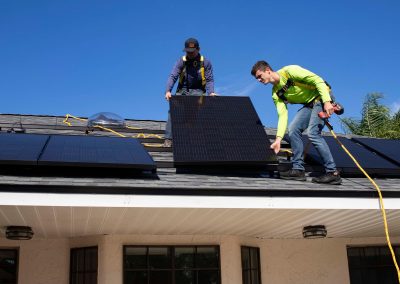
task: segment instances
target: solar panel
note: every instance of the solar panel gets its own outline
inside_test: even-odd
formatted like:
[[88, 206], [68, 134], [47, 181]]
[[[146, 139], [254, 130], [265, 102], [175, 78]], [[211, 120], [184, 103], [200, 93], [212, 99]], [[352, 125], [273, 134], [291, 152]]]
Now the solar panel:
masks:
[[367, 138], [352, 138], [354, 141], [363, 145], [370, 150], [377, 153], [386, 159], [390, 160], [391, 162], [396, 163], [400, 168], [400, 140], [390, 139]]
[[48, 166], [83, 167], [108, 168], [123, 168], [147, 170], [155, 170], [156, 166], [152, 158], [140, 143], [136, 139], [130, 138], [83, 136], [52, 135], [43, 153], [38, 162], [39, 165]]
[[[364, 147], [356, 143], [349, 139], [342, 137], [338, 137], [343, 144], [359, 163], [367, 173], [371, 174], [388, 175], [400, 175], [400, 168], [395, 164], [370, 151]], [[332, 136], [324, 136], [325, 139], [330, 149], [337, 167], [343, 174], [357, 174], [361, 173], [356, 165]], [[305, 143], [305, 160], [308, 162], [316, 162], [322, 166], [322, 160], [314, 147], [309, 140], [307, 136], [303, 136], [303, 140]]]
[[249, 97], [231, 97], [225, 96], [221, 97], [195, 96], [173, 96], [170, 102], [170, 110], [172, 126], [174, 163], [176, 167], [187, 166], [259, 166], [276, 162], [276, 156], [269, 147], [270, 143], [259, 118]]
[[37, 160], [45, 145], [50, 135], [21, 134], [1, 133], [0, 136], [0, 164], [6, 165], [37, 165]]

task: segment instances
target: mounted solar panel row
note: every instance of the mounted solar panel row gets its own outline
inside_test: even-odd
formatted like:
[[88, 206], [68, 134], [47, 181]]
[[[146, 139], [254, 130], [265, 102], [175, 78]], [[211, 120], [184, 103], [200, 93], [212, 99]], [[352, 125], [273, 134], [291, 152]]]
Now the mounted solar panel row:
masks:
[[136, 139], [130, 138], [101, 137], [87, 136], [41, 135], [29, 134], [0, 134], [0, 163], [12, 165], [28, 165], [51, 166], [99, 168], [122, 168], [154, 171], [156, 166], [152, 158], [143, 147]]
[[[361, 145], [349, 139], [342, 137], [338, 138], [348, 150], [368, 174], [387, 176], [400, 175], [400, 167], [391, 161], [373, 152]], [[361, 172], [350, 157], [346, 153], [333, 137], [329, 136], [323, 136], [330, 149], [338, 170], [340, 170], [342, 174], [355, 175], [361, 174]], [[303, 136], [303, 140], [305, 147], [305, 161], [312, 165], [318, 164], [323, 165], [322, 159], [313, 145], [312, 145], [307, 136]]]
[[244, 167], [263, 166], [276, 162], [276, 156], [269, 147], [270, 143], [259, 118], [249, 98], [243, 97], [174, 96], [170, 101], [170, 112], [172, 124], [174, 163], [176, 167], [205, 166], [240, 166]]
[[151, 157], [144, 149], [142, 145], [136, 139], [128, 138], [105, 137], [83, 136], [77, 136], [53, 135], [50, 138], [43, 153], [38, 161], [39, 165], [61, 165], [59, 166], [69, 165], [81, 167], [102, 167], [125, 168], [130, 168], [151, 170], [154, 169], [154, 162]]
[[352, 138], [352, 140], [364, 146], [371, 151], [372, 151], [383, 157], [388, 160], [396, 164], [400, 168], [400, 140], [390, 139], [367, 138]]
[[22, 134], [18, 134], [0, 133], [0, 164], [7, 165], [37, 165], [37, 161], [45, 146], [50, 136], [48, 135]]

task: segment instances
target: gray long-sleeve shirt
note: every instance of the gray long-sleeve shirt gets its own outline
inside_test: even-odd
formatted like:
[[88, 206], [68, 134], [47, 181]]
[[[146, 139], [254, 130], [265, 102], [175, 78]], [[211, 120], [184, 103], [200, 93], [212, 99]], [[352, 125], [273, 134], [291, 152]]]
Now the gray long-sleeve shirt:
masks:
[[[186, 73], [187, 78], [183, 80], [181, 88], [196, 89], [203, 89], [202, 82], [202, 78], [200, 68], [200, 54], [196, 59], [192, 60], [187, 59], [187, 62], [185, 63], [181, 57], [175, 64], [168, 78], [166, 89], [166, 91], [171, 91], [175, 83], [179, 78], [182, 71], [185, 65], [186, 64]], [[206, 58], [204, 58], [204, 67], [206, 83], [206, 92], [209, 94], [214, 92], [214, 87], [213, 70], [211, 62]]]

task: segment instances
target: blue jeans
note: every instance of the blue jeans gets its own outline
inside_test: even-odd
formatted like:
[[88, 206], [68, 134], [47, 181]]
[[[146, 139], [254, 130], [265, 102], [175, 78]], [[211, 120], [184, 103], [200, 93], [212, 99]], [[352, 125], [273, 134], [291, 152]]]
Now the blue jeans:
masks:
[[[175, 95], [183, 95], [200, 96], [205, 94], [205, 92], [203, 90], [199, 89], [187, 89], [189, 90], [184, 89], [182, 90], [177, 91]], [[168, 111], [168, 118], [165, 131], [165, 136], [164, 134], [165, 139], [172, 139], [172, 128], [170, 115], [170, 111]]]
[[304, 130], [308, 129], [307, 133], [310, 140], [323, 160], [323, 164], [326, 172], [332, 172], [336, 171], [336, 166], [329, 148], [321, 133], [325, 124], [323, 120], [319, 118], [318, 113], [323, 110], [322, 103], [317, 100], [312, 108], [305, 106], [300, 109], [289, 126], [289, 134], [288, 132], [293, 153], [292, 164], [293, 169], [304, 171], [304, 159], [303, 155], [304, 147], [302, 139], [302, 134]]

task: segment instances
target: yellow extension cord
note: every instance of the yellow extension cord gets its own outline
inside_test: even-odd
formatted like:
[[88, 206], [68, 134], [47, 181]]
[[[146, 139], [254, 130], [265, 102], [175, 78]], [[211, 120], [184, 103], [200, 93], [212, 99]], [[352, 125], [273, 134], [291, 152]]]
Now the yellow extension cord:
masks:
[[[381, 191], [379, 187], [375, 182], [361, 166], [354, 157], [343, 144], [338, 138], [334, 132], [332, 126], [327, 124], [327, 125], [332, 135], [338, 143], [353, 161], [356, 165], [375, 187], [378, 193], [379, 197], [380, 206], [384, 223], [384, 226], [387, 243], [390, 250], [393, 261], [394, 264], [397, 271], [398, 278], [399, 284], [400, 282], [400, 272], [396, 257], [391, 244], [388, 227], [386, 213], [384, 208], [383, 197]], [[288, 154], [292, 154], [291, 150], [286, 149], [282, 149], [279, 151], [287, 153]], [[308, 143], [304, 152], [304, 155], [306, 155], [309, 144]]]
[[387, 243], [390, 250], [394, 265], [395, 265], [397, 272], [398, 278], [399, 284], [400, 282], [400, 272], [396, 257], [391, 244], [388, 227], [386, 213], [384, 208], [383, 197], [381, 191], [379, 187], [375, 182], [361, 166], [354, 157], [347, 149], [343, 144], [338, 138], [331, 127], [328, 126], [329, 129], [334, 138], [343, 149], [353, 161], [361, 171], [369, 180], [375, 187], [378, 193], [380, 206], [381, 211], [384, 223], [384, 226]]
[[[151, 134], [139, 133], [135, 136], [130, 136], [130, 138], [157, 138], [162, 139], [161, 135]], [[94, 128], [98, 128], [113, 133], [118, 136], [126, 138], [127, 136], [120, 133], [111, 129], [102, 126], [96, 125], [95, 124]], [[86, 122], [87, 120], [88, 119], [83, 119], [72, 115], [70, 114], [66, 114], [66, 118], [62, 121], [69, 126], [71, 126], [71, 122], [68, 122], [69, 117], [73, 118], [77, 120]], [[163, 145], [161, 144], [157, 144], [141, 143], [145, 146], [150, 147], [160, 147]], [[132, 126], [127, 126], [125, 127], [129, 129], [139, 130], [142, 128], [130, 127]]]
[[[397, 271], [399, 283], [400, 284], [400, 270], [396, 258], [390, 239], [387, 221], [386, 213], [384, 208], [383, 197], [381, 191], [379, 187], [375, 182], [361, 166], [354, 157], [347, 149], [343, 144], [338, 138], [334, 132], [332, 126], [328, 125], [329, 130], [335, 139], [338, 143], [353, 161], [356, 165], [375, 187], [378, 193], [381, 212], [383, 217], [385, 233], [388, 246], [390, 250], [393, 261]], [[94, 127], [111, 132], [121, 137], [128, 137], [126, 136], [106, 127], [98, 126], [94, 126]], [[63, 122], [70, 126], [71, 126], [71, 123], [67, 121], [69, 117], [82, 121], [87, 121], [86, 119], [82, 119], [69, 114], [67, 114], [65, 119]], [[144, 138], [149, 138], [143, 133], [139, 133], [138, 137], [140, 136]], [[281, 152], [291, 153], [291, 151], [287, 149], [282, 149]], [[139, 130], [140, 128], [131, 127], [127, 126], [126, 128]], [[161, 138], [161, 136], [152, 134], [152, 137]], [[158, 146], [149, 145], [145, 143], [144, 145], [152, 147], [156, 147]], [[135, 139], [136, 137], [131, 136]]]

